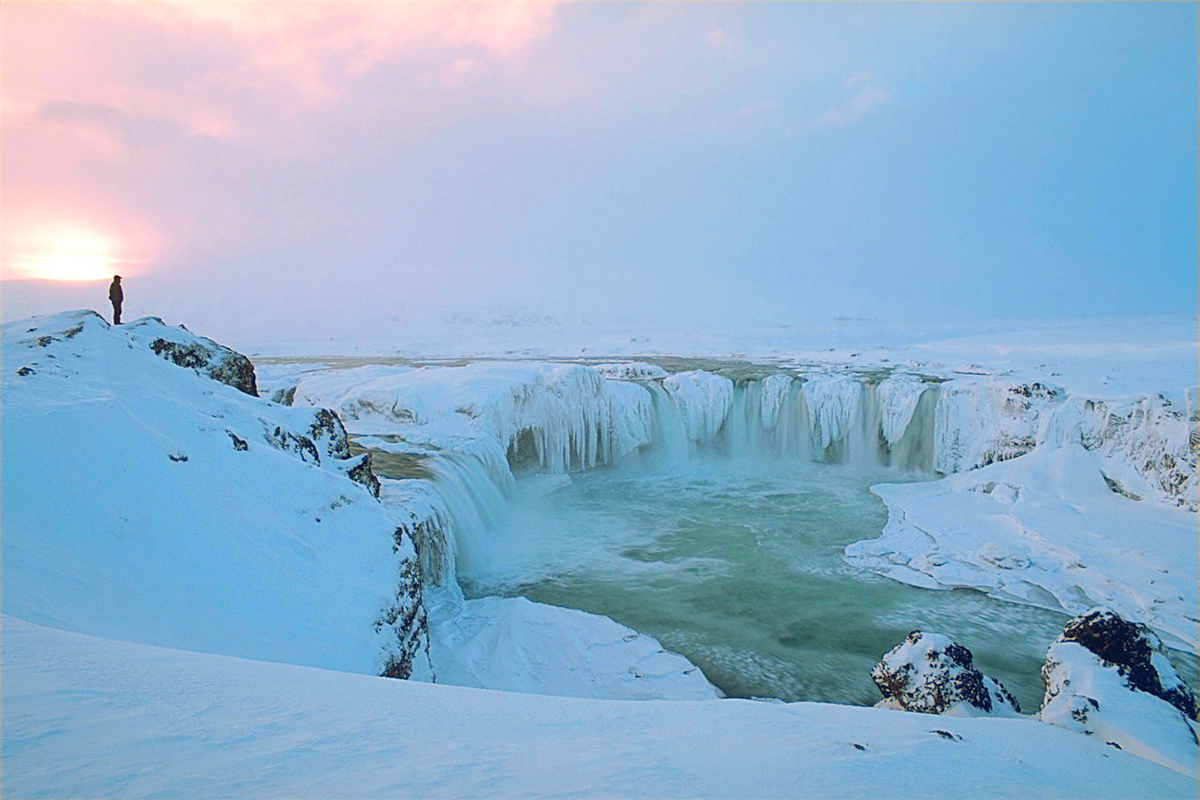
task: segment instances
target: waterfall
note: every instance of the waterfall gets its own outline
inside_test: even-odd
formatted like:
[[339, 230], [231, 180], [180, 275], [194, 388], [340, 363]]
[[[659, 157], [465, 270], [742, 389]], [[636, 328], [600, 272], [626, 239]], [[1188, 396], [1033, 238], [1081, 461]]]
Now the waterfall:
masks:
[[422, 569], [443, 600], [462, 602], [457, 578], [495, 556], [514, 486], [514, 470], [556, 474], [640, 461], [658, 465], [682, 462], [701, 454], [759, 459], [788, 458], [932, 472], [934, 465], [935, 408], [939, 407], [939, 389], [919, 376], [897, 373], [884, 377], [843, 372], [778, 373], [734, 380], [717, 373], [697, 369], [673, 374], [650, 364], [603, 365], [600, 370], [577, 364], [482, 362], [461, 367], [351, 370], [339, 380], [336, 371], [302, 380], [295, 396], [300, 403], [336, 407], [355, 433], [400, 441], [408, 452], [420, 452], [433, 477], [424, 484], [433, 497], [429, 517], [410, 526], [421, 551]]

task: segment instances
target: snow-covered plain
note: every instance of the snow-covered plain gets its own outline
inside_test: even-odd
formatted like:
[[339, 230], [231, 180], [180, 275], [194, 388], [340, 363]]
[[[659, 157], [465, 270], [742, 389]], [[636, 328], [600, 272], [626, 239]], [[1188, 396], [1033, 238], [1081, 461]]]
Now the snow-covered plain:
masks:
[[[455, 575], [487, 551], [487, 520], [512, 487], [511, 465], [555, 475], [643, 456], [685, 457], [701, 448], [729, 448], [821, 458], [877, 458], [952, 474], [939, 482], [875, 487], [890, 511], [886, 531], [849, 547], [846, 557], [891, 577], [930, 588], [968, 587], [1070, 613], [1101, 602], [1150, 625], [1175, 646], [1196, 651], [1196, 321], [1137, 319], [1116, 332], [1091, 322], [893, 332], [869, 347], [871, 329], [826, 331], [829, 348], [814, 348], [808, 334], [790, 330], [710, 336], [597, 337], [591, 353], [710, 356], [703, 361], [661, 357], [581, 363], [568, 335], [547, 338], [541, 355], [575, 356], [576, 363], [514, 361], [434, 365], [347, 362], [345, 356], [386, 350], [368, 343], [321, 351], [312, 343], [276, 343], [259, 351], [321, 356], [257, 365], [264, 396], [283, 389], [296, 408], [257, 399], [151, 352], [157, 338], [187, 344], [197, 338], [151, 320], [112, 329], [94, 315], [75, 313], [5, 324], [3, 360], [4, 758], [5, 789], [30, 796], [164, 794], [457, 794], [913, 796], [915, 772], [927, 796], [1186, 796], [1195, 782], [1087, 737], [1024, 719], [949, 719], [818, 704], [620, 702], [611, 698], [713, 699], [717, 693], [688, 661], [608, 619], [513, 598], [463, 599]], [[361, 445], [410, 460], [419, 475], [383, 480], [382, 504], [348, 477], [355, 463], [313, 427], [322, 406], [335, 409]], [[527, 693], [509, 695], [316, 671], [306, 666], [375, 674], [407, 652], [416, 676]], [[256, 659], [252, 662], [91, 639], [26, 623], [134, 642]], [[518, 356], [502, 339], [456, 352]], [[455, 355], [433, 339], [411, 345], [413, 355]], [[610, 698], [590, 702], [528, 693]], [[217, 766], [236, 752], [235, 769]]]

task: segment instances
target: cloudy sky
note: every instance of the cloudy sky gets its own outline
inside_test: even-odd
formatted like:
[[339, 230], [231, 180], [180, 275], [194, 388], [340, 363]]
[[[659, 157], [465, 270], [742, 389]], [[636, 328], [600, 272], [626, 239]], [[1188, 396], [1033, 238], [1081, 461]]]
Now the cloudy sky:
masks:
[[93, 296], [101, 309], [107, 284], [57, 281], [124, 274], [134, 311], [168, 315], [208, 308], [210, 320], [266, 308], [265, 322], [366, 310], [488, 306], [553, 312], [565, 319], [594, 316], [799, 323], [833, 317], [1024, 317], [1195, 312], [1197, 296], [1197, 9], [1194, 3], [1166, 4], [756, 4], [52, 3], [5, 3], [1, 6], [3, 275], [6, 299], [36, 295], [47, 306]]

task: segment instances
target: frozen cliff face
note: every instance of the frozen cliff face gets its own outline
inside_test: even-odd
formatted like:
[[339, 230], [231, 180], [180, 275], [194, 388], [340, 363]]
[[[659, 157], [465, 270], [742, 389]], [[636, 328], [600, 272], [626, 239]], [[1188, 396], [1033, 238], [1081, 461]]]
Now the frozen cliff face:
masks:
[[[606, 380], [592, 368], [580, 365], [498, 362], [482, 362], [454, 368], [365, 367], [302, 376], [292, 401], [297, 405], [329, 406], [354, 423], [356, 433], [390, 432], [424, 426], [426, 438], [450, 439], [486, 435], [512, 457], [514, 463], [528, 463], [551, 473], [590, 467], [613, 459], [613, 400]], [[639, 410], [621, 409], [624, 423]], [[629, 447], [629, 441], [623, 438], [618, 447]]]
[[[287, 408], [253, 396], [222, 370], [182, 369], [163, 353], [224, 353], [220, 363], [241, 363], [242, 356], [153, 318], [113, 327], [92, 312], [74, 312], [5, 324], [3, 333], [3, 381], [3, 603], [7, 613], [99, 635], [186, 649], [376, 674], [431, 676], [415, 542], [392, 513], [373, 497], [365, 464], [350, 456], [345, 431], [335, 413], [320, 408]], [[157, 354], [152, 344], [171, 341], [174, 347]]]
[[1037, 445], [1041, 418], [1051, 407], [1062, 400], [1063, 390], [1036, 382], [1012, 385], [1002, 381], [983, 382], [954, 380], [942, 385], [935, 413], [934, 445], [935, 449], [935, 470], [946, 474], [972, 469], [1016, 457], [1030, 451]]
[[1148, 395], [1125, 401], [1109, 401], [1072, 397], [1051, 415], [1046, 428], [1045, 440], [1058, 445], [1076, 442], [1103, 456], [1107, 477], [1114, 490], [1136, 499], [1147, 497], [1196, 510], [1198, 490], [1197, 475], [1197, 457], [1200, 452], [1200, 430], [1193, 416], [1178, 408], [1162, 395]]
[[761, 390], [760, 415], [760, 422], [763, 429], [772, 431], [778, 423], [780, 411], [786, 397], [794, 382], [790, 376], [782, 374], [769, 375], [762, 383]]
[[1197, 458], [1200, 453], [1200, 428], [1194, 416], [1158, 393], [1119, 400], [1068, 395], [1060, 389], [1036, 382], [1011, 384], [998, 379], [986, 381], [956, 380], [943, 384], [936, 408], [934, 438], [936, 470], [945, 474], [973, 469], [1021, 455], [1040, 445], [1060, 446], [1075, 443], [1102, 456], [1110, 489], [1133, 499], [1150, 499], [1197, 510]]
[[672, 397], [681, 416], [688, 437], [694, 442], [700, 443], [712, 440], [722, 426], [732, 404], [734, 391], [733, 383], [727, 378], [700, 370], [693, 370], [673, 375], [663, 381], [663, 386]]
[[1047, 689], [1040, 714], [1042, 721], [1101, 739], [1109, 744], [1195, 777], [1200, 753], [1197, 746], [1196, 697], [1174, 669], [1159, 638], [1145, 626], [1127, 621], [1107, 609], [1094, 609], [1070, 621], [1059, 638], [1050, 646], [1042, 674]]
[[883, 704], [909, 711], [933, 714], [994, 714], [1015, 717], [1020, 711], [1018, 702], [998, 681], [983, 674], [973, 667], [973, 656], [970, 650], [943, 635], [913, 630], [902, 643], [887, 653], [872, 671], [872, 678], [884, 697]]
[[859, 410], [862, 391], [862, 385], [848, 374], [836, 373], [809, 378], [803, 383], [802, 389], [808, 413], [813, 453], [820, 456], [834, 445], [844, 441], [848, 437]]
[[877, 391], [879, 404], [880, 420], [879, 428], [885, 442], [892, 447], [902, 440], [912, 420], [920, 399], [927, 387], [926, 383], [918, 376], [910, 374], [897, 372], [890, 375], [880, 382]]

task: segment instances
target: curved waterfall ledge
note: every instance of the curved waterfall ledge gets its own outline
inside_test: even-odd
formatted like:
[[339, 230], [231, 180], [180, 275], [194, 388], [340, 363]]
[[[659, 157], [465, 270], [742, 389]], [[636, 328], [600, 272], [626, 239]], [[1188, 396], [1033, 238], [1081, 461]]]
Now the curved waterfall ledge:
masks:
[[909, 371], [791, 368], [698, 369], [681, 358], [659, 364], [640, 362], [602, 364], [507, 362], [417, 367], [374, 364], [304, 373], [287, 392], [295, 404], [335, 408], [360, 445], [421, 458], [429, 476], [385, 483], [384, 501], [417, 511], [411, 532], [433, 594], [431, 620], [462, 613], [464, 601], [455, 576], [489, 553], [488, 533], [503, 514], [517, 473], [566, 474], [605, 465], [683, 461], [701, 453], [766, 458], [780, 456], [890, 468], [946, 480], [874, 488], [890, 510], [882, 537], [865, 539], [847, 548], [848, 561], [900, 581], [930, 588], [971, 587], [999, 598], [1069, 613], [1103, 602], [1155, 628], [1174, 646], [1196, 652], [1195, 538], [1197, 426], [1195, 403], [1183, 410], [1162, 395], [1115, 398], [1078, 397], [1058, 386], [985, 375], [935, 375]]

